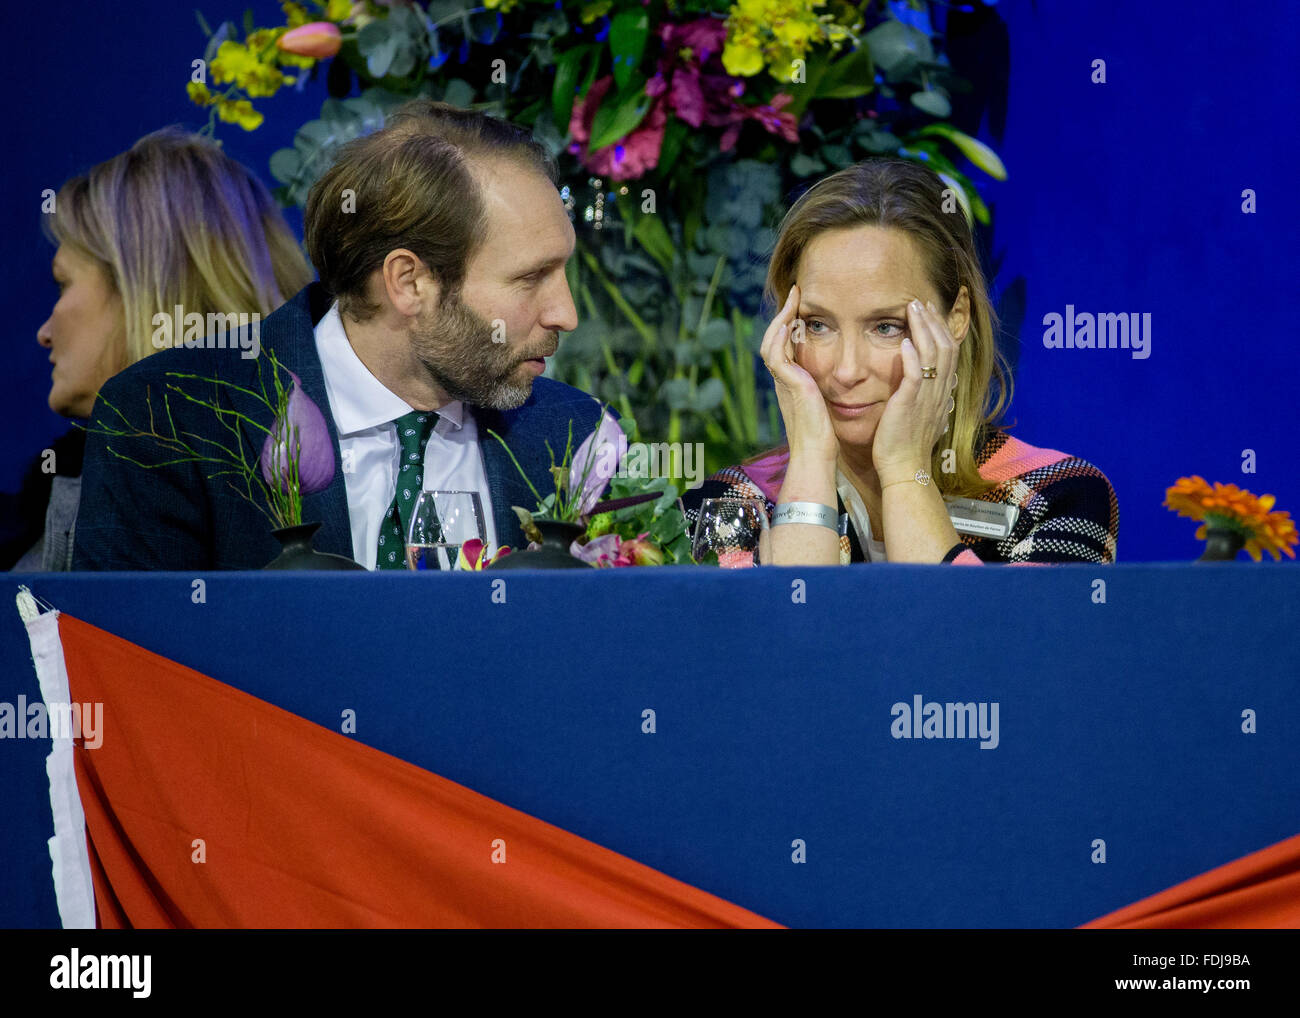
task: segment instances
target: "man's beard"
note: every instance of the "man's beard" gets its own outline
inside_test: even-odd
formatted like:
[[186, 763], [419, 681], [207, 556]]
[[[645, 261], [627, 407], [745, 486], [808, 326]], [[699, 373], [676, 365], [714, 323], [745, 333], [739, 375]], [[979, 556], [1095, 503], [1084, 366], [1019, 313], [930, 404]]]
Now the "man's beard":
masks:
[[520, 365], [526, 360], [553, 356], [558, 345], [558, 334], [552, 333], [548, 344], [531, 352], [513, 349], [508, 342], [495, 342], [491, 325], [461, 301], [459, 294], [453, 294], [439, 306], [432, 322], [422, 319], [413, 327], [412, 346], [415, 354], [448, 397], [471, 405], [500, 410], [512, 409], [523, 404], [531, 393], [533, 378], [517, 381]]

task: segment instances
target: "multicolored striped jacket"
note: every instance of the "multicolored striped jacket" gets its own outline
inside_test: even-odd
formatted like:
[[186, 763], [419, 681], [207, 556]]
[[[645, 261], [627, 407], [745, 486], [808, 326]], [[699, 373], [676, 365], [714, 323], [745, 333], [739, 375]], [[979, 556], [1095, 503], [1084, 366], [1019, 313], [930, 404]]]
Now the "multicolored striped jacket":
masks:
[[[943, 561], [960, 565], [978, 565], [987, 563], [1036, 564], [1075, 562], [1111, 563], [1115, 561], [1119, 521], [1118, 501], [1115, 491], [1102, 471], [1087, 461], [1058, 451], [1034, 447], [999, 429], [986, 430], [975, 460], [981, 476], [997, 485], [979, 497], [982, 501], [1012, 504], [1020, 511], [1009, 535], [998, 539], [963, 533]], [[702, 500], [710, 498], [758, 498], [764, 500], [770, 517], [775, 508], [788, 459], [788, 450], [781, 449], [746, 464], [724, 468], [682, 496], [689, 526], [693, 528]], [[850, 525], [842, 497], [838, 499], [842, 563], [868, 562], [854, 527]]]

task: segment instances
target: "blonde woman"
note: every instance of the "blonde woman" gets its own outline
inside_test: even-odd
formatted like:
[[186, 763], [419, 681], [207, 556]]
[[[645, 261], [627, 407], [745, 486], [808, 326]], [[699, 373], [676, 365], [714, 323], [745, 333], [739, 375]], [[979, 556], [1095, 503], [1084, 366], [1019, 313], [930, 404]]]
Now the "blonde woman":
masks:
[[760, 354], [772, 375], [788, 441], [779, 448], [717, 473], [684, 499], [691, 520], [706, 497], [762, 498], [772, 523], [761, 544], [764, 560], [776, 564], [827, 564], [856, 562], [987, 563], [1114, 562], [1119, 518], [1116, 494], [1104, 474], [1085, 459], [1017, 440], [998, 422], [1010, 399], [1010, 379], [995, 347], [996, 321], [966, 218], [943, 194], [945, 186], [933, 172], [912, 161], [878, 158], [844, 169], [810, 188], [785, 216], [768, 269], [767, 298], [783, 304], [764, 335]]
[[[256, 177], [212, 142], [172, 127], [145, 136], [127, 151], [66, 182], [55, 197], [55, 210], [42, 225], [57, 248], [51, 267], [60, 295], [36, 339], [49, 351], [52, 370], [49, 406], [68, 418], [89, 418], [100, 386], [112, 375], [182, 337], [157, 329], [154, 316], [161, 312], [171, 319], [178, 305], [185, 314], [268, 314], [312, 281], [312, 273], [277, 205]], [[18, 500], [20, 521], [7, 523], [7, 548], [27, 551], [9, 565], [20, 571], [70, 569], [84, 432], [75, 428], [54, 445], [56, 474], [52, 477], [35, 465]]]

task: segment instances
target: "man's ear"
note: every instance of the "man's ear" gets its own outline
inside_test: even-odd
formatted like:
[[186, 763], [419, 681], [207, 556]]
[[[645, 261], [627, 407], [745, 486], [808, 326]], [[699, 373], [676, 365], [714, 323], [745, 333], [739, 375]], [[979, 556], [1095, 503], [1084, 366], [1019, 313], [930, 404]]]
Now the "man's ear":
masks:
[[389, 303], [398, 313], [408, 317], [417, 317], [425, 307], [436, 308], [442, 295], [437, 281], [419, 257], [407, 249], [399, 248], [389, 252], [380, 271], [382, 279], [383, 290]]

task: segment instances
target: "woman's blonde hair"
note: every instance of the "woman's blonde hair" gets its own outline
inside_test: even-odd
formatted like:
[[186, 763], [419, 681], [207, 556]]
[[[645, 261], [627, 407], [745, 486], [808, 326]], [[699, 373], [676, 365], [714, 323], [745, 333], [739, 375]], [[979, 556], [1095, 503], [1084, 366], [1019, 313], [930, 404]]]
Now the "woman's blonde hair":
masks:
[[54, 213], [43, 218], [44, 231], [55, 244], [67, 244], [98, 264], [122, 299], [125, 316], [125, 344], [119, 370], [154, 352], [155, 313], [171, 315], [178, 304], [187, 313], [270, 313], [312, 280], [313, 275], [281, 212], [265, 187], [249, 170], [225, 154], [214, 142], [171, 126], [142, 137], [130, 149], [67, 181], [56, 195]]
[[[969, 224], [956, 197], [944, 193], [946, 185], [933, 171], [916, 162], [894, 158], [874, 158], [846, 168], [818, 182], [796, 201], [783, 219], [768, 269], [764, 298], [777, 308], [784, 303], [807, 245], [824, 232], [870, 225], [898, 229], [911, 237], [919, 249], [928, 279], [941, 297], [943, 315], [951, 310], [963, 285], [968, 289], [971, 319], [969, 330], [959, 349], [953, 425], [932, 450], [931, 474], [942, 494], [977, 497], [994, 485], [981, 477], [975, 459], [983, 428], [997, 428], [1013, 394], [1011, 372], [996, 344], [998, 321], [989, 298]], [[955, 454], [944, 471], [944, 454], [950, 447]]]

